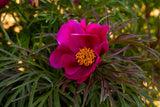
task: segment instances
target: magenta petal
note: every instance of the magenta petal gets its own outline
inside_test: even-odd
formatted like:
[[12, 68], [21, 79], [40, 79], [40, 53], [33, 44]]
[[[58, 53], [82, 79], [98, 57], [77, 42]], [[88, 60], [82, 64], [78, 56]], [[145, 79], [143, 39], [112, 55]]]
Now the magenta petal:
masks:
[[102, 41], [106, 40], [106, 35], [109, 28], [109, 25], [102, 26], [98, 24], [89, 24], [86, 29], [86, 33], [89, 34], [91, 34], [98, 35], [101, 40]]
[[55, 68], [62, 68], [63, 66], [61, 63], [62, 57], [63, 55], [68, 54], [73, 54], [73, 53], [69, 48], [62, 44], [58, 46], [51, 54], [49, 60], [51, 65]]
[[62, 62], [61, 60], [63, 67], [64, 65], [65, 71], [68, 75], [71, 75], [77, 72], [78, 70], [79, 72], [80, 67], [76, 61], [75, 59], [75, 55], [74, 54], [68, 55], [70, 54], [65, 54], [64, 56], [63, 54], [62, 60]]
[[68, 23], [62, 25], [57, 35], [57, 40], [59, 44], [60, 44], [67, 41], [70, 37], [70, 35], [74, 33], [78, 33], [83, 34], [84, 32], [84, 31], [79, 22], [73, 20], [69, 20], [71, 21], [68, 21]]
[[85, 47], [93, 49], [98, 45], [100, 44], [100, 40], [96, 35], [84, 34], [78, 34], [74, 35], [75, 34], [73, 34], [71, 39], [70, 39], [68, 44], [70, 48], [71, 46], [73, 49], [78, 48], [79, 51], [79, 48], [84, 48]]
[[[57, 35], [57, 40], [59, 44], [65, 41], [69, 38], [69, 34], [70, 35], [72, 31], [71, 32], [72, 28], [71, 30], [69, 29], [67, 24], [63, 24], [60, 29]], [[65, 35], [65, 36], [64, 37], [64, 35]]]
[[[91, 67], [93, 66], [88, 67], [80, 66], [79, 67], [77, 70], [78, 71], [71, 71], [76, 73], [72, 74], [71, 75], [66, 73], [65, 77], [66, 75], [66, 78], [74, 80], [79, 80], [76, 82], [81, 81], [81, 82], [85, 81], [89, 75], [93, 72], [94, 72], [95, 68], [95, 66]], [[82, 81], [82, 80], [83, 80], [84, 81]]]
[[[87, 67], [83, 66], [79, 66], [79, 68], [75, 70], [78, 70], [76, 71], [71, 71], [75, 73], [71, 74], [71, 75], [66, 73], [65, 77], [66, 75], [66, 78], [74, 80], [77, 80], [77, 84], [78, 82], [79, 84], [83, 82], [88, 78], [91, 73], [93, 73], [96, 67], [101, 61], [99, 56], [98, 55], [96, 61], [96, 62], [92, 64], [92, 65]], [[67, 68], [67, 66], [64, 67]], [[71, 69], [69, 70], [74, 70], [72, 69]], [[95, 54], [97, 55], [97, 53]]]
[[85, 31], [86, 27], [86, 23], [85, 19], [82, 19], [80, 23], [81, 26]]
[[77, 80], [77, 83], [80, 84], [86, 80], [87, 80], [90, 75], [89, 75], [85, 77]]
[[109, 45], [107, 40], [105, 41], [95, 48], [95, 50], [100, 56], [107, 52], [109, 49]]

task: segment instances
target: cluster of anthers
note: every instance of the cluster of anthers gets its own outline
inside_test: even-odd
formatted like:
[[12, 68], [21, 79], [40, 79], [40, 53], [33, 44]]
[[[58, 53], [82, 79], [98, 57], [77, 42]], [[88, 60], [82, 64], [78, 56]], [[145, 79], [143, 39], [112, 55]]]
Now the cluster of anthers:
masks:
[[88, 48], [84, 47], [85, 48], [79, 49], [79, 51], [80, 52], [76, 53], [75, 57], [76, 55], [76, 60], [79, 65], [89, 66], [95, 62], [96, 58], [96, 56], [93, 49]]

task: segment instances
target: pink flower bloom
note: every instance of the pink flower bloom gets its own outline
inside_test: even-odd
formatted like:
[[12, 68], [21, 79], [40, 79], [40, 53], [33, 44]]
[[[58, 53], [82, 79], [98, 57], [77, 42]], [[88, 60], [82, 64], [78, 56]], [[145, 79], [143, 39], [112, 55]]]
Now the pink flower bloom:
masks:
[[49, 60], [50, 60], [51, 65], [55, 68], [64, 68], [66, 73], [65, 75], [67, 79], [77, 80], [78, 85], [79, 84], [83, 82], [89, 77], [91, 73], [93, 73], [97, 65], [102, 61], [100, 58], [101, 55], [108, 51], [109, 47], [108, 42], [106, 38], [106, 34], [109, 28], [109, 26], [108, 25], [102, 26], [98, 24], [93, 23], [93, 24], [86, 25], [85, 19], [82, 19], [80, 23], [76, 21], [72, 20], [68, 21], [68, 23], [62, 25], [57, 35], [57, 40], [59, 44], [59, 45], [52, 53]]
[[0, 0], [0, 8], [4, 7], [10, 0]]

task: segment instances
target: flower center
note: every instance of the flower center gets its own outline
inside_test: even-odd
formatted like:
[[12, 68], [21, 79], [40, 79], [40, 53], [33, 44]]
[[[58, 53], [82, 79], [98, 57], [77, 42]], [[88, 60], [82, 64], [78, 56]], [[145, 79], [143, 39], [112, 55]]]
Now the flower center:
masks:
[[89, 66], [95, 62], [96, 56], [93, 49], [88, 48], [84, 47], [85, 48], [79, 49], [79, 51], [80, 52], [76, 53], [75, 57], [76, 56], [77, 63], [80, 65]]

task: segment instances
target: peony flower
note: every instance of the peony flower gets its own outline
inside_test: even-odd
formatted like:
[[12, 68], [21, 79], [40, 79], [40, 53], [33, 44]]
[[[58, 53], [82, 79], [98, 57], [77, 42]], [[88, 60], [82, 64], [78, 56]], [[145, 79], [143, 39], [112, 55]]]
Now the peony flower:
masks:
[[0, 0], [0, 8], [4, 7], [10, 0]]
[[101, 64], [102, 59], [100, 59], [100, 56], [107, 52], [109, 48], [108, 42], [106, 38], [106, 34], [109, 28], [109, 26], [108, 25], [102, 26], [98, 24], [93, 23], [93, 24], [86, 25], [85, 19], [82, 19], [80, 23], [76, 21], [72, 20], [68, 21], [68, 23], [62, 25], [57, 35], [57, 40], [59, 44], [59, 45], [51, 54], [50, 59], [49, 57], [50, 63], [54, 68], [64, 68], [66, 73], [65, 75], [67, 79], [77, 80], [78, 85], [79, 84], [85, 81], [90, 75], [92, 73], [95, 71], [96, 67], [100, 62]]

